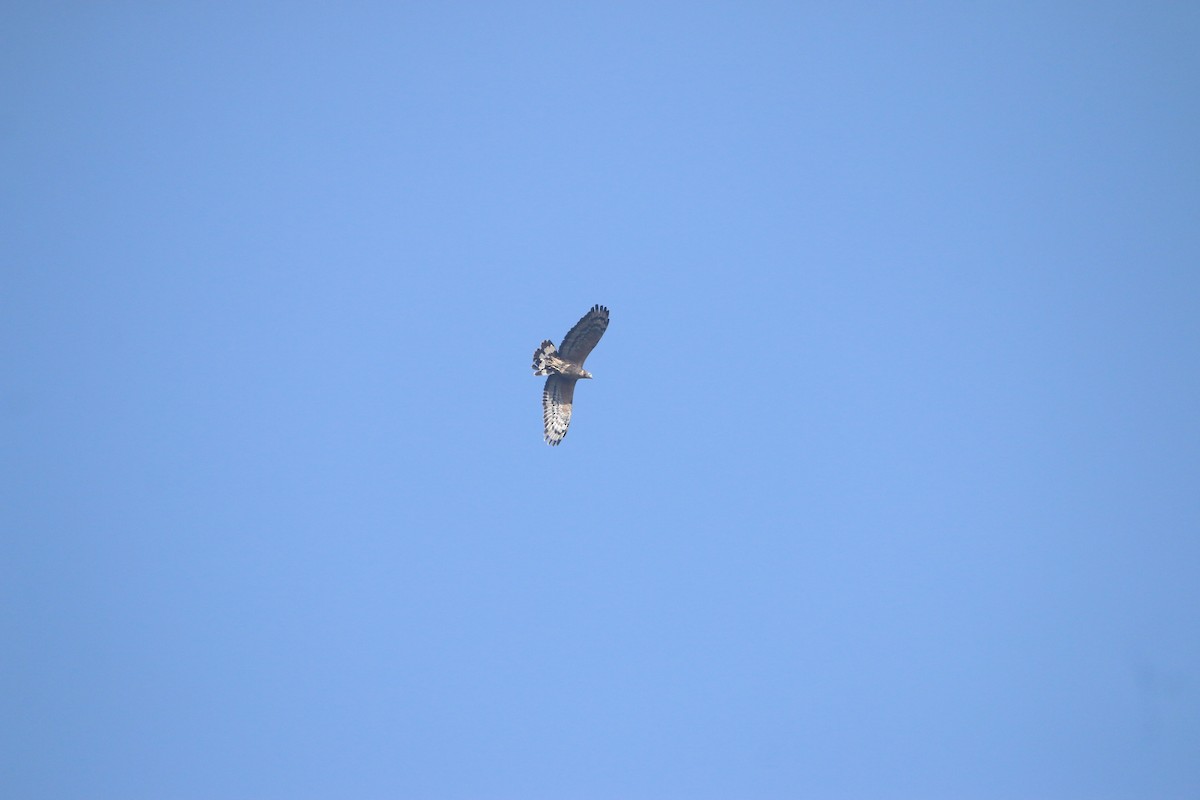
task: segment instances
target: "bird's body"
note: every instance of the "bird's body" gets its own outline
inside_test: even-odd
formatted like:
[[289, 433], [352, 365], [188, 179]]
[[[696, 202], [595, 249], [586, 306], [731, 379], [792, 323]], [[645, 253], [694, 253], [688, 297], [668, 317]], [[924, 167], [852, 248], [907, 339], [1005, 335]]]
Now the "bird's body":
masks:
[[551, 341], [546, 340], [535, 350], [533, 360], [534, 375], [548, 375], [543, 393], [544, 435], [547, 444], [558, 445], [565, 436], [570, 422], [575, 384], [579, 379], [592, 379], [591, 373], [583, 369], [583, 363], [609, 325], [609, 310], [605, 307], [596, 305], [567, 333], [557, 351]]

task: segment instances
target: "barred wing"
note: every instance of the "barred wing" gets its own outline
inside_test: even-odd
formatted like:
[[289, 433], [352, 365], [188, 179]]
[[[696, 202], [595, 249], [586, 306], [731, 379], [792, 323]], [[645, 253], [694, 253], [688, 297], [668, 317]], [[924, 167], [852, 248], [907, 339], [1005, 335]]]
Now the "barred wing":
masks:
[[558, 375], [551, 375], [546, 381], [543, 393], [544, 433], [545, 441], [551, 445], [558, 445], [566, 435], [572, 412], [573, 396], [576, 380]]
[[587, 357], [596, 345], [609, 324], [609, 309], [600, 305], [594, 305], [564, 337], [558, 351], [563, 358], [581, 367]]

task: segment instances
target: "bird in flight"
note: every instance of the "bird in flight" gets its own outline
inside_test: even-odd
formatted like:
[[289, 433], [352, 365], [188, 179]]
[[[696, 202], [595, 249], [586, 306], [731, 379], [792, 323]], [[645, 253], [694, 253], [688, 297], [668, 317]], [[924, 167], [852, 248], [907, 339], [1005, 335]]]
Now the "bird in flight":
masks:
[[563, 339], [558, 351], [550, 340], [546, 340], [534, 351], [533, 368], [535, 376], [548, 375], [543, 392], [544, 439], [550, 445], [555, 446], [561, 443], [567, 432], [571, 417], [575, 384], [580, 379], [589, 379], [594, 377], [583, 368], [584, 361], [599, 341], [609, 324], [609, 309], [595, 304], [571, 329]]

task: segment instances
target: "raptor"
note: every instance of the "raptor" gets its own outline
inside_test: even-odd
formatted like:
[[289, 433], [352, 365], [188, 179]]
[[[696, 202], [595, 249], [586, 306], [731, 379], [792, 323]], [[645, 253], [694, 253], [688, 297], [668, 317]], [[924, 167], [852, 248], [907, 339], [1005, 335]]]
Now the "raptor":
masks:
[[534, 375], [548, 375], [543, 392], [544, 439], [551, 446], [559, 445], [566, 434], [571, 420], [574, 390], [578, 379], [592, 379], [592, 374], [583, 368], [584, 362], [606, 330], [609, 322], [609, 309], [596, 304], [567, 333], [557, 351], [551, 340], [544, 340], [534, 353], [533, 360]]

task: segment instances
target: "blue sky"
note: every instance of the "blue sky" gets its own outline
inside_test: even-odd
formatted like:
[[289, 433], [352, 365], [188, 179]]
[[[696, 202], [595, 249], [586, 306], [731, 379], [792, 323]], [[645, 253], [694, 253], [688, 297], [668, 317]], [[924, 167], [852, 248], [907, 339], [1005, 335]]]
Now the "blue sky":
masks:
[[[1200, 791], [1200, 17], [1188, 4], [1076, 3], [132, 4], [45, 4], [5, 8], [0, 26], [0, 354], [0, 635], [0, 785], [17, 798], [863, 798], [1186, 798]], [[543, 338], [558, 339], [595, 302], [613, 309], [562, 447], [546, 447], [530, 353]]]

